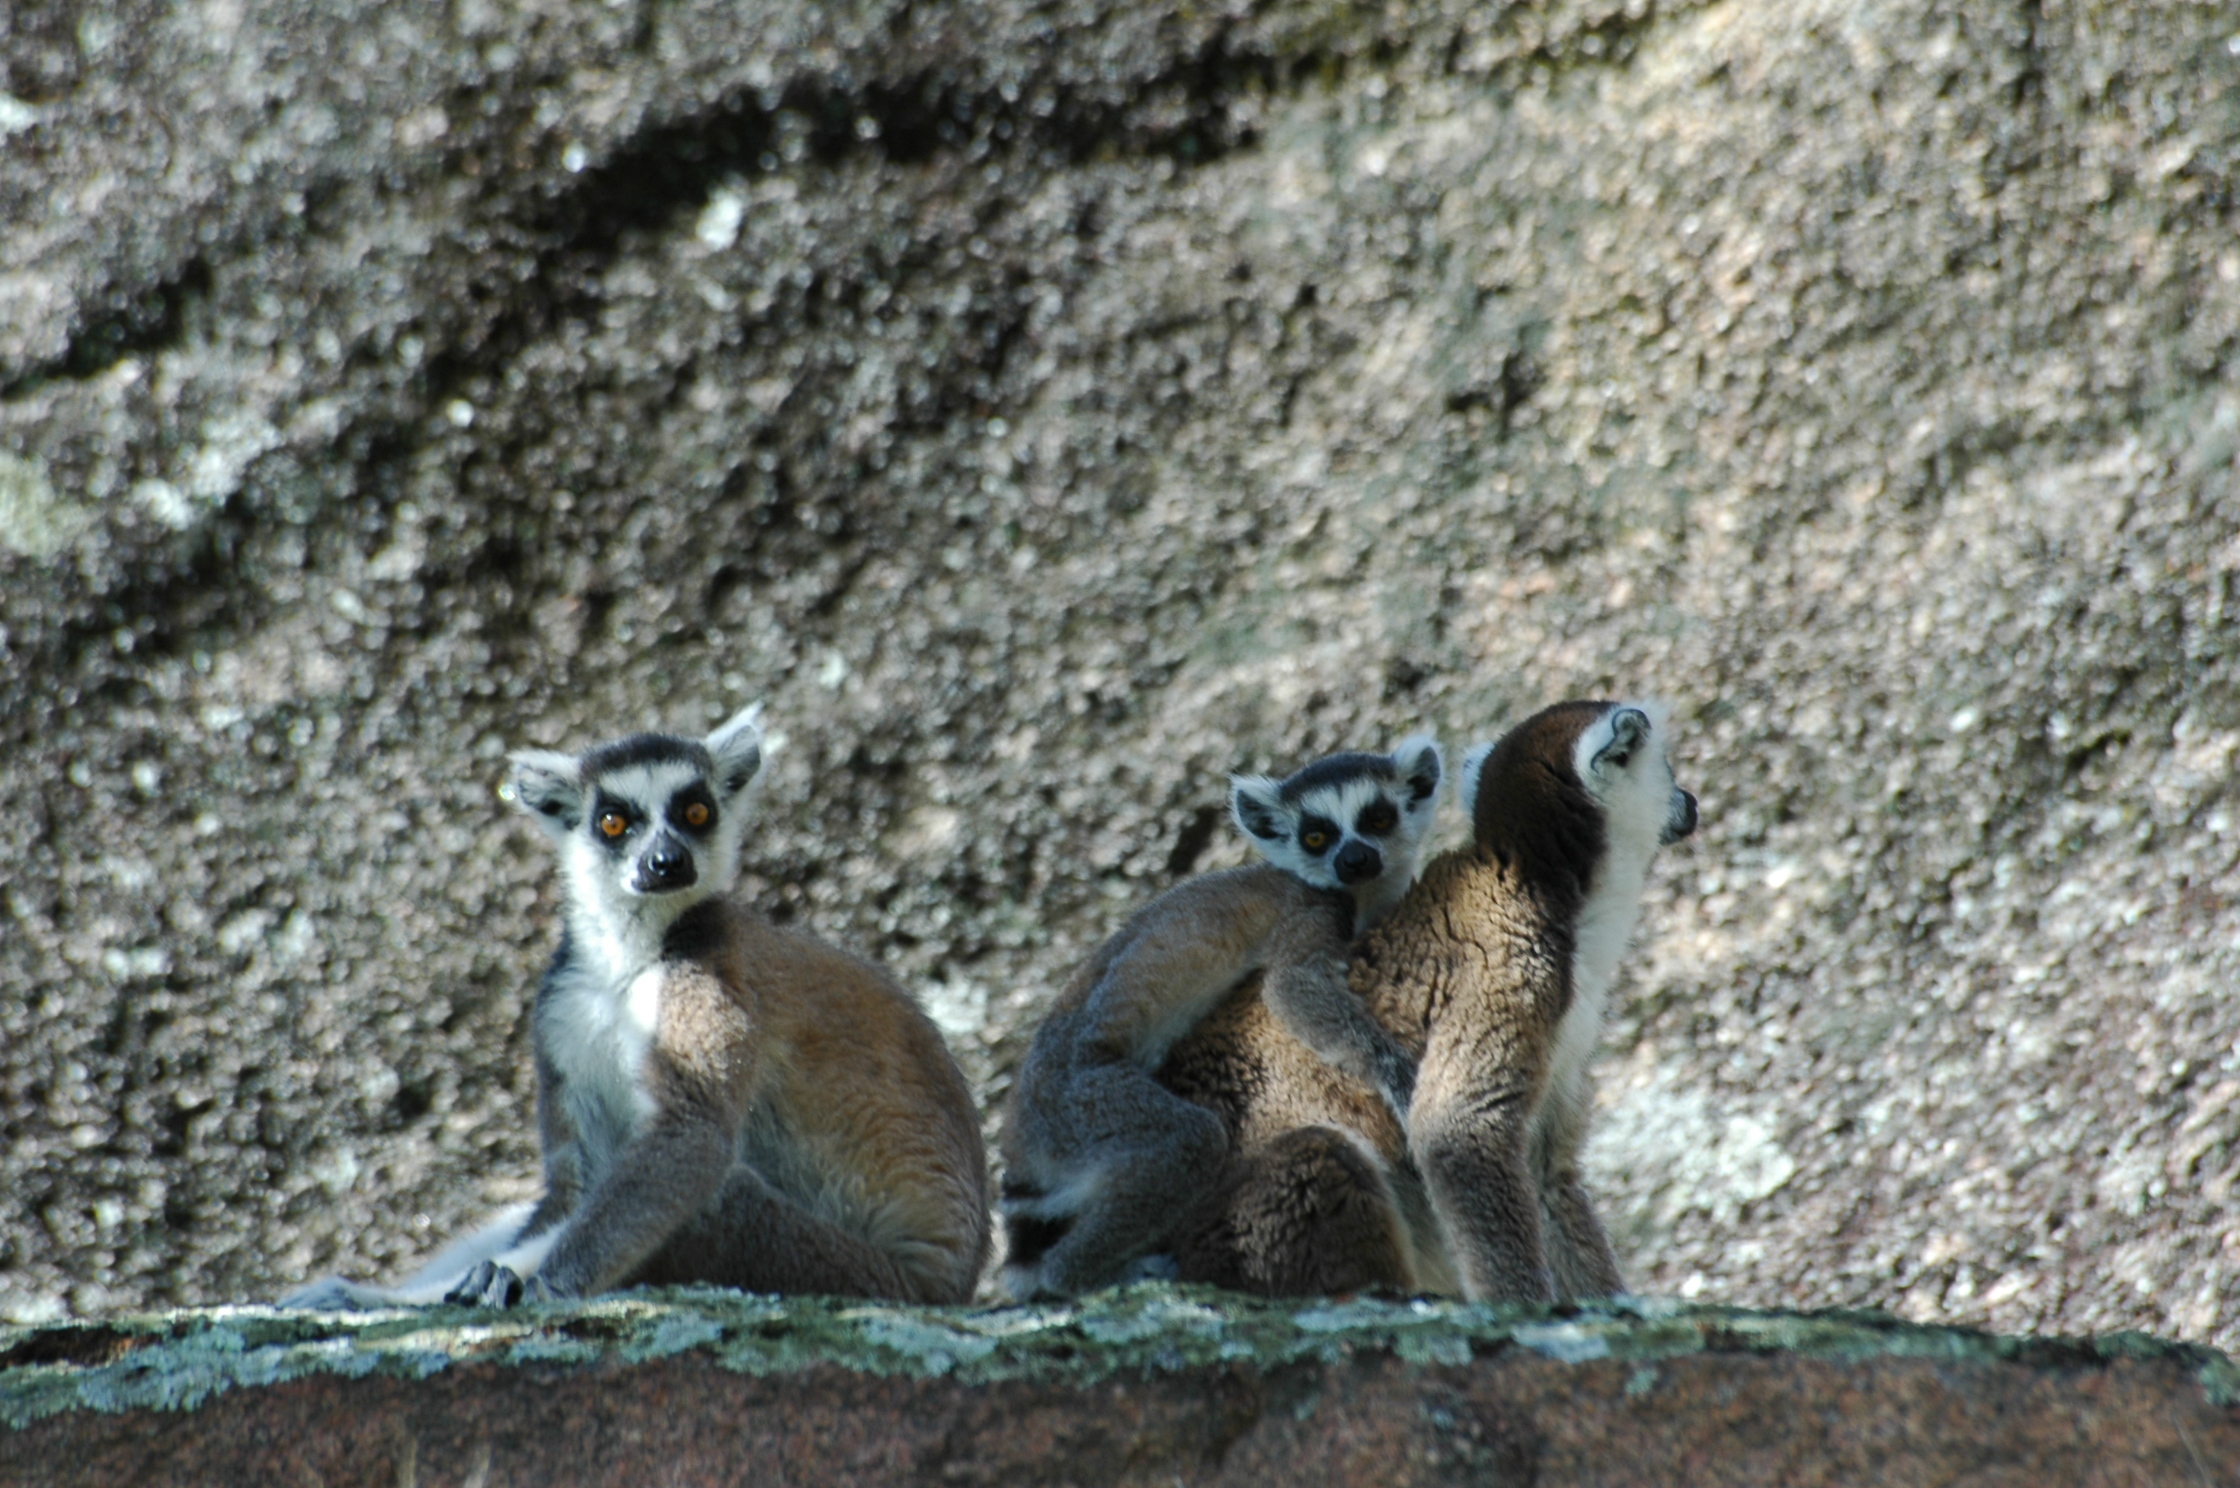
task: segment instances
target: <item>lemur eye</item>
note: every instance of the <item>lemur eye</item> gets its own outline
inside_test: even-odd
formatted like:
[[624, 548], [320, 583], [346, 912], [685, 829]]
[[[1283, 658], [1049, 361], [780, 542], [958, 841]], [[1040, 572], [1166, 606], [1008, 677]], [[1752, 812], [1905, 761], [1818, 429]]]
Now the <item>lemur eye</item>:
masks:
[[1389, 801], [1379, 801], [1362, 812], [1358, 822], [1359, 829], [1364, 833], [1381, 834], [1391, 831], [1397, 824], [1398, 818], [1396, 810]]
[[704, 802], [695, 801], [684, 807], [683, 820], [689, 826], [697, 828], [706, 825], [710, 818], [710, 809]]
[[628, 820], [621, 812], [609, 811], [600, 816], [597, 823], [598, 830], [610, 840], [622, 837], [628, 829]]
[[1319, 830], [1309, 830], [1301, 834], [1300, 842], [1308, 851], [1318, 853], [1323, 850], [1329, 840], [1328, 834]]

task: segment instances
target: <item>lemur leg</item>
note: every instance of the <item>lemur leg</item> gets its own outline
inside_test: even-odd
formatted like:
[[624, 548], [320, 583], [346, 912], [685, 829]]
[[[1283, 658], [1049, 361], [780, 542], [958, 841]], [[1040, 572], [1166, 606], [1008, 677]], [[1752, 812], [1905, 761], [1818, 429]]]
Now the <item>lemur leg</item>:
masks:
[[[561, 1146], [548, 1169], [548, 1202], [537, 1226], [503, 1253], [472, 1268], [447, 1295], [447, 1301], [506, 1307], [518, 1299], [588, 1297], [622, 1284], [724, 1191], [734, 1167], [736, 1134], [750, 1102], [758, 1066], [756, 1030], [748, 1011], [707, 966], [687, 961], [663, 963], [653, 1038], [634, 1077], [651, 1113], [599, 1177], [567, 1208], [568, 1191], [580, 1181], [572, 1148]], [[552, 1124], [558, 1081], [540, 1074], [540, 1114], [547, 1140], [572, 1134]]]
[[1455, 1261], [1465, 1295], [1472, 1301], [1549, 1301], [1554, 1297], [1553, 1279], [1547, 1261], [1540, 1200], [1529, 1164], [1529, 1101], [1525, 1093], [1499, 1094], [1472, 1092], [1462, 1099], [1431, 1101], [1419, 1097], [1409, 1124], [1409, 1141]]
[[1414, 1285], [1406, 1241], [1392, 1194], [1375, 1164], [1339, 1132], [1323, 1127], [1304, 1127], [1284, 1133], [1258, 1152], [1232, 1160], [1210, 1186], [1210, 1198], [1178, 1234], [1175, 1247], [1179, 1278], [1273, 1297], [1348, 1292], [1376, 1286], [1408, 1291]]
[[1547, 1221], [1546, 1244], [1558, 1298], [1566, 1300], [1617, 1295], [1625, 1291], [1616, 1258], [1583, 1184], [1579, 1163], [1585, 1132], [1584, 1096], [1567, 1100], [1551, 1098], [1535, 1160], [1542, 1208]]
[[908, 1266], [866, 1239], [819, 1218], [776, 1189], [751, 1168], [735, 1168], [718, 1201], [682, 1225], [624, 1284], [629, 1285], [711, 1284], [767, 1293], [798, 1293], [881, 1298], [928, 1303], [953, 1303], [968, 1300], [975, 1277], [956, 1278], [957, 1258], [928, 1248], [924, 1266]]
[[[1005, 1271], [1015, 1295], [1073, 1295], [1123, 1280], [1130, 1264], [1162, 1248], [1205, 1181], [1223, 1162], [1229, 1143], [1228, 1129], [1214, 1112], [1177, 1097], [1132, 1064], [1106, 1064], [1083, 1069], [1073, 1079], [1069, 1111], [1082, 1126], [1070, 1134], [1072, 1176], [1056, 1192], [1007, 1194], [1004, 1208], [1015, 1252]], [[1021, 1254], [1023, 1237], [1046, 1243], [1037, 1255]]]
[[526, 1203], [508, 1208], [489, 1224], [446, 1246], [409, 1278], [393, 1287], [380, 1287], [331, 1276], [309, 1284], [285, 1296], [277, 1305], [319, 1311], [365, 1310], [405, 1306], [420, 1306], [439, 1302], [463, 1273], [503, 1252], [522, 1238], [538, 1212]]
[[[626, 1146], [609, 1171], [570, 1210], [559, 1214], [557, 1198], [539, 1218], [550, 1221], [518, 1236], [508, 1249], [475, 1265], [445, 1293], [444, 1301], [501, 1308], [522, 1300], [591, 1296], [622, 1284], [723, 1189], [732, 1165], [732, 1142], [725, 1121], [705, 1103], [673, 1098]], [[660, 1075], [674, 1078], [657, 1053], [649, 1062]]]
[[1613, 1251], [1575, 1168], [1549, 1174], [1542, 1192], [1542, 1202], [1548, 1222], [1547, 1246], [1557, 1297], [1566, 1300], [1616, 1296], [1626, 1291]]

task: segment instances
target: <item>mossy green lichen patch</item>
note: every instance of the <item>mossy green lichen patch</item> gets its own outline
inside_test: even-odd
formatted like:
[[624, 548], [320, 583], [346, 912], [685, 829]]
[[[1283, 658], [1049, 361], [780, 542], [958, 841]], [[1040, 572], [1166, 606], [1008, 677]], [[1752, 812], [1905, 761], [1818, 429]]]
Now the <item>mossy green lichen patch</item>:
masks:
[[1089, 1385], [1106, 1378], [1243, 1366], [1262, 1370], [1383, 1353], [1417, 1366], [1456, 1366], [1514, 1349], [1566, 1364], [1626, 1361], [1637, 1378], [1663, 1360], [1710, 1352], [1776, 1354], [1847, 1361], [1895, 1358], [2091, 1369], [2117, 1359], [2167, 1358], [2192, 1371], [2218, 1405], [2240, 1400], [2240, 1371], [2220, 1353], [2129, 1334], [2094, 1340], [2006, 1338], [1858, 1313], [1762, 1313], [1636, 1298], [1584, 1308], [1514, 1309], [1426, 1299], [1265, 1300], [1154, 1282], [1066, 1304], [997, 1308], [924, 1308], [820, 1298], [779, 1298], [708, 1289], [652, 1291], [498, 1312], [451, 1308], [317, 1315], [257, 1307], [181, 1311], [43, 1328], [0, 1328], [0, 1423], [18, 1429], [59, 1411], [187, 1410], [222, 1392], [320, 1375], [427, 1377], [458, 1365], [634, 1364], [693, 1354], [740, 1373], [779, 1375], [818, 1367], [969, 1383], [1022, 1379]]

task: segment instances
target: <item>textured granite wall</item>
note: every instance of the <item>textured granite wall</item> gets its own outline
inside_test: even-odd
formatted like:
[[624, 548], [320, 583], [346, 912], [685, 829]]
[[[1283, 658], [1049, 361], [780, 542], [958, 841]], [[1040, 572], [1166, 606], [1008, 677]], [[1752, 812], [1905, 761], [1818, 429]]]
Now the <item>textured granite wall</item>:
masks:
[[532, 1183], [524, 1000], [555, 929], [546, 855], [492, 797], [502, 751], [657, 723], [694, 728], [757, 696], [780, 732], [747, 889], [765, 907], [885, 959], [937, 1010], [991, 1106], [1065, 967], [1171, 875], [1238, 856], [1218, 809], [1221, 775], [1431, 725], [1458, 748], [1556, 695], [1668, 697], [1705, 829], [1661, 864], [1607, 1047], [1595, 1172], [1636, 1289], [1755, 1305], [1867, 1305], [2016, 1332], [2133, 1328], [2231, 1345], [2240, 1142], [2234, 572], [2240, 569], [2236, 20], [2219, 6], [1972, 0], [1959, 4], [956, 5], [85, 0], [0, 16], [0, 1302], [16, 1318], [260, 1297], [328, 1268], [383, 1274]]

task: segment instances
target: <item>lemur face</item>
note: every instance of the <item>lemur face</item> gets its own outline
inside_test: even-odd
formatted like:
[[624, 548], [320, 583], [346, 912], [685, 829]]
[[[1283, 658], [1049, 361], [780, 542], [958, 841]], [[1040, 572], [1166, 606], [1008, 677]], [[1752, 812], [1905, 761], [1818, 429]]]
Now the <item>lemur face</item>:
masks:
[[702, 740], [655, 734], [630, 735], [573, 757], [541, 750], [514, 754], [510, 798], [559, 844], [575, 901], [585, 910], [640, 918], [648, 911], [680, 910], [728, 886], [736, 870], [750, 784], [761, 764], [759, 709], [748, 709]]
[[1426, 735], [1405, 740], [1390, 754], [1343, 752], [1318, 759], [1281, 781], [1264, 776], [1232, 777], [1231, 805], [1235, 820], [1269, 862], [1318, 887], [1350, 889], [1358, 899], [1395, 896], [1412, 882], [1420, 844], [1434, 814], [1444, 766], [1438, 746]]
[[1678, 786], [1665, 748], [1666, 730], [1659, 726], [1663, 720], [1639, 705], [1613, 706], [1580, 733], [1573, 752], [1573, 770], [1602, 807], [1611, 836], [1670, 845], [1690, 835], [1698, 824], [1697, 802], [1692, 794]]
[[[1583, 795], [1599, 815], [1597, 848], [1626, 849], [1642, 858], [1693, 833], [1698, 821], [1697, 798], [1677, 785], [1667, 753], [1666, 709], [1656, 705], [1602, 702], [1570, 702], [1543, 709], [1498, 740], [1471, 748], [1462, 764], [1462, 802], [1479, 842], [1512, 837], [1542, 817], [1554, 823], [1564, 819], [1563, 801]], [[1481, 788], [1495, 776], [1498, 806], [1487, 819], [1480, 819]]]

